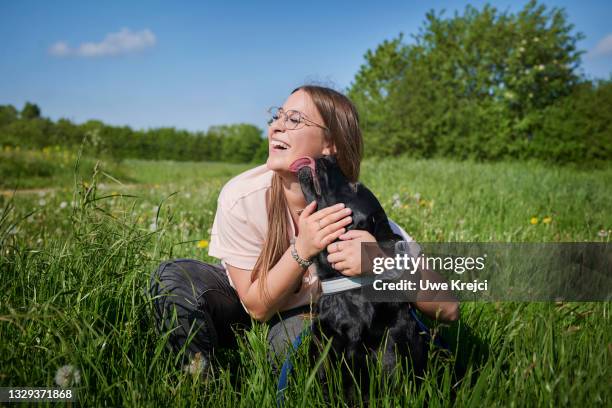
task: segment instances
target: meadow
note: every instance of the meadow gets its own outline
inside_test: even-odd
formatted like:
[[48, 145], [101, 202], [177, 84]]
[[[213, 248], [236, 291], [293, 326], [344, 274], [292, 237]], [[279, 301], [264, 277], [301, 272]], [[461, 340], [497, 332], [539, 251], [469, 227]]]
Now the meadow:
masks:
[[[239, 351], [220, 354], [214, 373], [205, 381], [182, 370], [176, 363], [180, 357], [166, 351], [167, 333], [155, 333], [149, 300], [144, 293], [150, 274], [162, 260], [185, 257], [217, 262], [207, 254], [208, 239], [221, 187], [234, 175], [254, 166], [218, 163], [127, 160], [97, 165], [93, 159], [78, 160], [68, 157], [65, 168], [35, 175], [24, 170], [25, 179], [10, 178], [10, 168], [4, 173], [0, 201], [0, 386], [55, 386], [57, 369], [68, 364], [79, 371], [77, 389], [83, 406], [275, 406], [277, 379], [267, 361], [266, 325], [258, 323], [241, 338]], [[370, 406], [542, 406], [609, 406], [612, 387], [612, 332], [610, 302], [486, 303], [462, 303], [460, 321], [450, 326], [429, 322], [452, 346], [453, 356], [432, 352], [428, 372], [418, 387], [406, 371], [395, 386], [376, 375], [370, 386]], [[420, 160], [401, 158], [364, 161], [360, 180], [376, 194], [390, 217], [418, 241], [530, 242], [609, 241], [612, 234], [612, 168], [588, 171], [548, 166], [535, 162], [472, 163], [442, 159]], [[286, 394], [286, 406], [324, 406], [322, 388], [304, 362], [302, 348]], [[340, 384], [331, 383], [332, 406], [345, 406], [338, 392]], [[13, 193], [14, 186], [43, 189]], [[339, 367], [328, 367], [337, 376]]]

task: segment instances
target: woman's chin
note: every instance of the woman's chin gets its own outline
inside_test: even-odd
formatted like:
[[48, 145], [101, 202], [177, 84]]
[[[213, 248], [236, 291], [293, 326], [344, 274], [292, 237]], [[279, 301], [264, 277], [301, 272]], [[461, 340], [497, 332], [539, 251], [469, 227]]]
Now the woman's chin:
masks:
[[266, 164], [268, 169], [283, 174], [293, 174], [290, 169], [290, 165], [293, 161], [293, 159], [288, 157], [276, 157], [273, 155], [269, 155]]

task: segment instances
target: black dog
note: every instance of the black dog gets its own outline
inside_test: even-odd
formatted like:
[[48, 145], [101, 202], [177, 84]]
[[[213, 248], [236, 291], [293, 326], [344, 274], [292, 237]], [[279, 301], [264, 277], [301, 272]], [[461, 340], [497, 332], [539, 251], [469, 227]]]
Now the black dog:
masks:
[[[384, 347], [382, 365], [386, 373], [391, 373], [398, 363], [398, 357], [411, 359], [415, 374], [420, 375], [425, 368], [429, 342], [419, 331], [418, 325], [409, 312], [409, 304], [394, 302], [368, 302], [360, 288], [321, 295], [315, 307], [312, 338], [321, 348], [321, 342], [324, 338], [332, 338], [331, 358], [335, 361], [344, 357], [351, 365], [356, 379], [361, 379], [362, 396], [367, 395], [369, 378], [366, 363], [366, 356], [375, 357], [380, 347]], [[340, 169], [334, 156], [324, 156], [315, 160], [309, 157], [298, 158], [290, 167], [296, 173], [307, 202], [317, 201], [317, 211], [341, 202], [352, 210], [352, 222], [346, 229], [366, 230], [372, 234], [386, 254], [391, 254], [395, 243], [404, 238], [394, 233], [390, 226], [384, 210], [372, 192], [360, 183], [350, 183]], [[313, 259], [316, 264], [318, 277], [322, 281], [344, 277], [337, 270], [333, 269], [327, 260], [328, 253], [325, 248]], [[345, 396], [354, 396], [353, 381], [347, 369], [343, 369], [343, 380]], [[316, 358], [322, 351], [311, 348], [311, 358]], [[386, 344], [382, 344], [387, 330], [388, 334]], [[318, 378], [325, 380], [321, 371]]]

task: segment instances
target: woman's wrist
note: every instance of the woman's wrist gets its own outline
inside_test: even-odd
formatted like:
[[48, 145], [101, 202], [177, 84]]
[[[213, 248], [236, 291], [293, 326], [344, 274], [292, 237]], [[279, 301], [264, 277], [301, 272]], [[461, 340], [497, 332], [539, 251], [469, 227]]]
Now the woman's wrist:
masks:
[[309, 260], [313, 255], [309, 254], [303, 246], [302, 244], [302, 240], [297, 237], [296, 238], [294, 242], [293, 240], [293, 245], [295, 248], [299, 257], [305, 259]]
[[297, 239], [291, 242], [290, 248], [292, 257], [303, 269], [307, 269], [312, 263], [311, 256], [307, 256], [305, 251], [300, 244], [302, 242]]

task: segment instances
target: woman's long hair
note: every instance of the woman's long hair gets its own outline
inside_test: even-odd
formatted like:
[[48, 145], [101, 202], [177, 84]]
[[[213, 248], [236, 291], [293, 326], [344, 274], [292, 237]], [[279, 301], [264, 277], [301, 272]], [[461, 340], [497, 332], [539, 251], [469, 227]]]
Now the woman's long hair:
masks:
[[[330, 88], [313, 85], [304, 85], [292, 90], [292, 94], [301, 89], [308, 93], [328, 129], [325, 133], [325, 138], [331, 138], [331, 142], [335, 145], [337, 163], [350, 182], [358, 182], [363, 149], [363, 142], [359, 122], [358, 113], [353, 103], [344, 95]], [[252, 282], [259, 278], [259, 288], [265, 303], [269, 303], [269, 295], [266, 290], [265, 284], [269, 270], [276, 264], [290, 245], [290, 230], [288, 222], [287, 211], [288, 206], [283, 189], [281, 177], [275, 172], [271, 181], [271, 188], [267, 191], [266, 200], [268, 219], [268, 231], [264, 245], [252, 272], [251, 278]]]

